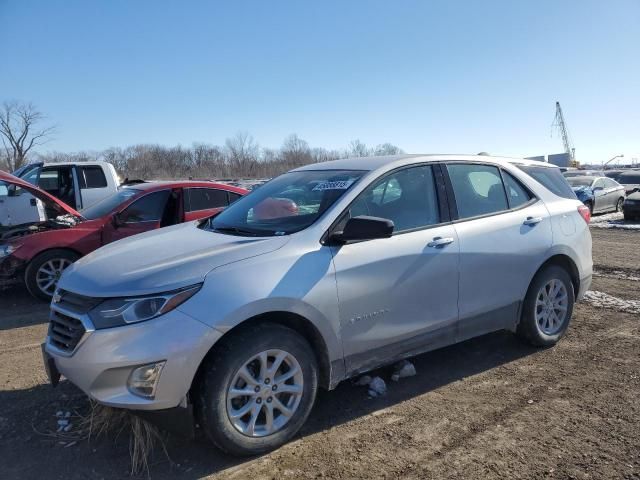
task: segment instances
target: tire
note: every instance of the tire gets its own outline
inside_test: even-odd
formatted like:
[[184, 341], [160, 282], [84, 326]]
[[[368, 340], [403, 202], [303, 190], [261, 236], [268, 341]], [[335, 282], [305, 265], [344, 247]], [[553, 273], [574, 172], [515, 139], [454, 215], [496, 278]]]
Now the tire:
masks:
[[[570, 323], [575, 300], [575, 294], [571, 278], [565, 269], [556, 265], [550, 265], [537, 273], [531, 283], [524, 301], [520, 322], [517, 329], [517, 335], [526, 342], [536, 346], [545, 347], [555, 345], [565, 333]], [[566, 294], [566, 301], [557, 303], [558, 309], [552, 308], [554, 315], [547, 315], [548, 320], [545, 320], [545, 306], [536, 304], [540, 295], [544, 302], [543, 287], [548, 293], [551, 282], [562, 285], [557, 298], [561, 298], [561, 288]], [[567, 308], [561, 320], [557, 318], [562, 312], [561, 307]]]
[[615, 212], [622, 212], [623, 208], [624, 198], [622, 197], [620, 197], [617, 202], [616, 205]]
[[[68, 250], [57, 249], [44, 252], [36, 256], [28, 265], [25, 272], [25, 284], [30, 294], [35, 297], [45, 301], [50, 301], [59, 277], [63, 270], [78, 259], [80, 255]], [[46, 291], [42, 288], [46, 285], [43, 282], [47, 275], [46, 271], [52, 271], [51, 279], [55, 282]]]
[[588, 201], [584, 204], [589, 208], [590, 214], [592, 217], [594, 212], [593, 202], [589, 201]]
[[[224, 339], [209, 355], [197, 380], [195, 400], [196, 417], [203, 430], [216, 447], [225, 452], [237, 456], [248, 456], [261, 454], [273, 450], [290, 440], [306, 421], [314, 403], [318, 386], [318, 371], [317, 360], [309, 343], [301, 336], [289, 328], [270, 323], [263, 323], [246, 328]], [[300, 373], [288, 381], [293, 385], [276, 384], [266, 375], [257, 372], [261, 362], [255, 356], [268, 350], [270, 359], [273, 352], [283, 352], [292, 357], [298, 364]], [[276, 386], [293, 388], [296, 383], [302, 390], [302, 394], [272, 393]], [[286, 422], [270, 434], [267, 425], [267, 411], [271, 404], [273, 425], [279, 422]], [[257, 383], [249, 384], [240, 373], [242, 366], [247, 369]], [[229, 396], [232, 385], [239, 390], [251, 392], [251, 396]], [[290, 417], [283, 415], [274, 398], [284, 406], [291, 406], [292, 413]], [[254, 409], [257, 413], [254, 432], [241, 430], [245, 425], [251, 425]], [[231, 418], [232, 413], [242, 411], [250, 404], [254, 406], [234, 422]], [[282, 369], [288, 368], [294, 362], [288, 357], [282, 363]], [[286, 371], [277, 375], [272, 371], [273, 379], [287, 375]], [[254, 393], [257, 387], [261, 393]], [[269, 399], [272, 394], [274, 399]]]
[[638, 217], [637, 215], [633, 215], [626, 213], [624, 213], [624, 220], [627, 221], [634, 221], [638, 219]]

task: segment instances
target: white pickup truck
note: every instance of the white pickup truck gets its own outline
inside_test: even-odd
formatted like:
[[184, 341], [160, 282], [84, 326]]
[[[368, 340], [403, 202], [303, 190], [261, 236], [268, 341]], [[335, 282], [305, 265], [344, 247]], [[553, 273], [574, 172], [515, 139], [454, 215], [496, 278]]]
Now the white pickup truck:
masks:
[[[58, 198], [76, 210], [81, 210], [109, 196], [117, 191], [120, 182], [114, 167], [108, 162], [43, 163], [26, 164], [12, 174], [32, 184], [37, 186]], [[41, 220], [44, 215], [44, 209], [40, 201], [23, 189], [5, 185], [0, 182], [0, 226], [12, 226]]]

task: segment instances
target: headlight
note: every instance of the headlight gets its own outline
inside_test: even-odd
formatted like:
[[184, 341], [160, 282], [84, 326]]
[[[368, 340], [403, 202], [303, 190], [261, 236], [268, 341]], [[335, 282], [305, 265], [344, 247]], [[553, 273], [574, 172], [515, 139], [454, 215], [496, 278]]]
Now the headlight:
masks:
[[148, 320], [171, 311], [191, 297], [201, 288], [201, 284], [179, 290], [142, 297], [128, 298], [107, 299], [88, 313], [96, 329], [105, 329]]
[[6, 257], [10, 255], [20, 247], [16, 245], [0, 245], [0, 258], [2, 258]]

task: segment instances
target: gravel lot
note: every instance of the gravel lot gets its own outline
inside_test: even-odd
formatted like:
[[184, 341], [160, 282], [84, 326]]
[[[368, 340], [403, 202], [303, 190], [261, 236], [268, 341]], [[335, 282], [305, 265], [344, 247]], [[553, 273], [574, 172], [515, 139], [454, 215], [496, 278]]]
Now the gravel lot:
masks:
[[[387, 396], [369, 400], [365, 388], [345, 383], [333, 392], [322, 392], [308, 423], [297, 440], [271, 454], [245, 461], [225, 457], [204, 441], [187, 441], [170, 436], [166, 443], [171, 462], [162, 454], [155, 455], [150, 471], [152, 479], [179, 478], [421, 478], [640, 478], [640, 315], [624, 307], [640, 299], [640, 232], [593, 228], [594, 260], [597, 270], [591, 300], [577, 306], [571, 329], [557, 347], [540, 351], [523, 345], [508, 333], [492, 334], [413, 359], [418, 375], [390, 383]], [[47, 306], [31, 299], [21, 288], [0, 291], [0, 478], [68, 479], [128, 477], [130, 465], [127, 434], [74, 443], [44, 433], [56, 430], [56, 412], [86, 409], [86, 399], [67, 381], [55, 390], [46, 384], [38, 346], [45, 335]], [[387, 380], [391, 372], [383, 370], [379, 374]]]

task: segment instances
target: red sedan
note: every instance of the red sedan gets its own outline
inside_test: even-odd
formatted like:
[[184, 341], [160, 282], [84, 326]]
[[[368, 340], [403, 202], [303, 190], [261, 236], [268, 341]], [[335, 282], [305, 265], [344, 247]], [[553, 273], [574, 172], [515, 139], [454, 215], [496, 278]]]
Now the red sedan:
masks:
[[32, 295], [48, 301], [53, 295], [58, 278], [64, 269], [77, 259], [108, 243], [136, 234], [167, 226], [212, 216], [249, 191], [244, 189], [206, 181], [147, 182], [123, 187], [115, 194], [88, 208], [78, 212], [54, 197], [32, 185], [4, 172], [0, 172], [0, 184], [4, 185], [9, 195], [19, 195], [24, 189], [36, 198], [31, 202], [37, 202], [41, 215], [40, 221], [11, 227], [0, 227], [0, 284], [22, 280]]

